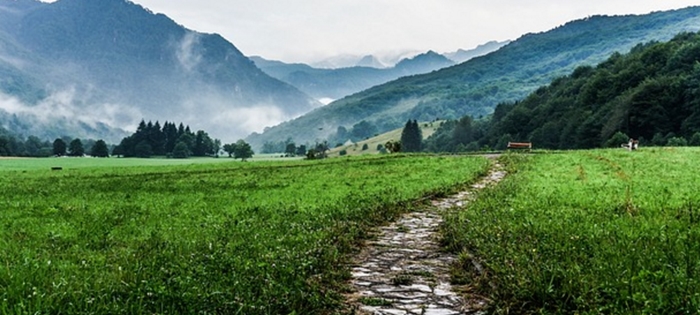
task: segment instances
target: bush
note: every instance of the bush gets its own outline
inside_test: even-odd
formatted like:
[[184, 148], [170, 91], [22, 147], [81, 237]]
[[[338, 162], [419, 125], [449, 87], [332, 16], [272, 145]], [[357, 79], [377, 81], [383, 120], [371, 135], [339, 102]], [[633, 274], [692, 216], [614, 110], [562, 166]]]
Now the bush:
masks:
[[627, 144], [629, 141], [630, 137], [624, 133], [619, 131], [612, 135], [610, 139], [608, 139], [604, 145], [606, 147], [610, 148], [619, 147], [623, 144]]
[[365, 143], [362, 147], [362, 151], [368, 150], [369, 148], [368, 144]]
[[341, 150], [339, 153], [340, 156], [344, 156], [347, 155], [347, 150], [343, 149], [345, 150]]
[[666, 145], [668, 146], [677, 147], [688, 146], [688, 142], [685, 138], [681, 137], [673, 137], [669, 139]]
[[700, 146], [700, 132], [696, 132], [691, 138], [689, 142], [689, 145], [692, 146]]

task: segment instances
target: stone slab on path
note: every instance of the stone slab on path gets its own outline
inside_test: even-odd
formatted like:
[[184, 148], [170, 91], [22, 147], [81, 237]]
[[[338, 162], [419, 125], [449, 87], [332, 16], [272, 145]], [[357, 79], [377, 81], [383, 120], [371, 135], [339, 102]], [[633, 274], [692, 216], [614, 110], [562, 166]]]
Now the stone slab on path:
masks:
[[442, 251], [438, 243], [439, 239], [438, 230], [443, 221], [442, 214], [445, 210], [455, 207], [462, 207], [467, 204], [475, 191], [497, 183], [504, 178], [506, 174], [502, 167], [496, 163], [488, 175], [467, 190], [445, 198], [433, 200], [432, 205], [404, 215], [394, 222], [378, 229], [376, 239], [369, 241], [358, 257], [352, 271], [351, 286], [356, 292], [348, 296], [348, 300], [359, 313], [381, 315], [451, 315], [475, 313], [488, 304], [486, 301], [465, 301], [463, 297], [454, 291], [450, 281], [450, 266], [458, 259], [453, 255]]

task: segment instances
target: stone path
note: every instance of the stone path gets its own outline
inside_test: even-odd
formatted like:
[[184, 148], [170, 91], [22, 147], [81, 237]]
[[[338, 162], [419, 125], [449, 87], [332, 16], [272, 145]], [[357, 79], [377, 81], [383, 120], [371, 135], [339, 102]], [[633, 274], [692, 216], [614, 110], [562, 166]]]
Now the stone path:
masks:
[[438, 243], [438, 228], [442, 222], [441, 212], [453, 207], [462, 207], [471, 197], [473, 192], [500, 181], [506, 174], [500, 165], [496, 164], [488, 175], [469, 189], [449, 197], [432, 201], [433, 207], [426, 207], [415, 212], [405, 214], [397, 221], [378, 230], [376, 239], [368, 242], [366, 247], [361, 253], [352, 271], [351, 283], [356, 292], [348, 296], [349, 301], [360, 314], [387, 315], [446, 315], [475, 313], [486, 305], [486, 301], [466, 301], [454, 291], [450, 283], [449, 269], [457, 257], [442, 251]]

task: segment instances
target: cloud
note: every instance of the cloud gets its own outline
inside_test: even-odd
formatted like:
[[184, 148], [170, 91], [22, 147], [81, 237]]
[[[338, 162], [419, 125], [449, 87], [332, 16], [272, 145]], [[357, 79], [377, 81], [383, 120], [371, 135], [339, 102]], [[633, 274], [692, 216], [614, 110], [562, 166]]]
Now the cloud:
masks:
[[191, 1], [187, 0], [133, 0], [154, 11], [164, 13], [185, 26], [198, 31], [221, 34], [248, 55], [258, 55], [271, 59], [290, 61], [314, 62], [338, 54], [365, 55], [381, 51], [400, 50], [434, 50], [439, 52], [454, 51], [460, 48], [472, 48], [489, 41], [515, 39], [526, 33], [546, 31], [574, 19], [578, 19], [597, 14], [638, 14], [697, 5], [697, 0], [623, 0], [617, 1], [601, 0], [579, 1], [545, 0], [504, 0], [482, 1], [450, 0], [309, 0], [287, 1], [265, 0], [232, 0], [228, 1], [212, 0]]
[[182, 67], [188, 72], [190, 72], [197, 67], [200, 63], [202, 59], [202, 55], [196, 50], [199, 45], [199, 34], [192, 32], [187, 32], [179, 43], [176, 51], [176, 55], [179, 62]]
[[96, 128], [99, 124], [103, 124], [117, 128], [129, 130], [135, 130], [136, 125], [143, 115], [140, 110], [132, 107], [121, 104], [104, 103], [98, 104], [86, 104], [86, 102], [78, 98], [75, 89], [67, 89], [53, 94], [38, 103], [34, 105], [25, 104], [16, 98], [11, 96], [0, 93], [0, 110], [10, 114], [24, 117], [29, 116], [38, 123], [49, 126], [56, 122], [56, 120], [62, 120], [83, 123], [91, 127]]
[[230, 99], [216, 93], [203, 93], [196, 95], [190, 95], [184, 100], [182, 105], [183, 111], [170, 118], [188, 124], [194, 129], [201, 129], [206, 131], [215, 138], [219, 138], [226, 142], [231, 142], [245, 137], [254, 132], [262, 132], [265, 127], [276, 125], [290, 119], [295, 118], [286, 113], [281, 109], [271, 104], [260, 103], [254, 104], [232, 104]]

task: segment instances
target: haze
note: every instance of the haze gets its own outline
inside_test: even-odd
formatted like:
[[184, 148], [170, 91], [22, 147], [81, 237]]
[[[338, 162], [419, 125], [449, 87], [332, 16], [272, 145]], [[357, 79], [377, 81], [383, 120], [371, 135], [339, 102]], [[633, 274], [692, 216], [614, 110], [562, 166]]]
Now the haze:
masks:
[[182, 25], [200, 32], [219, 33], [237, 46], [246, 55], [256, 55], [289, 62], [313, 62], [332, 56], [345, 54], [362, 55], [434, 50], [440, 52], [454, 51], [460, 48], [468, 49], [491, 40], [513, 40], [526, 33], [546, 31], [569, 21], [595, 15], [645, 14], [654, 11], [674, 9], [697, 5], [697, 0], [627, 0], [621, 1], [599, 0], [580, 1], [564, 0], [501, 0], [485, 1], [463, 0], [308, 0], [284, 1], [260, 0], [253, 1], [186, 0], [133, 0], [154, 12], [166, 14]]

